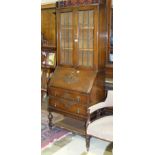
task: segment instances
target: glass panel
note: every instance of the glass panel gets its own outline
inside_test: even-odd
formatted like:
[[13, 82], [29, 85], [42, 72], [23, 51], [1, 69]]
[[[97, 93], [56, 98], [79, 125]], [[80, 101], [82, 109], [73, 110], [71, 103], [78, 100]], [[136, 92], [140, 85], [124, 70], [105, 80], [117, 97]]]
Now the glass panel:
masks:
[[78, 59], [79, 57], [78, 64], [79, 66], [92, 67], [93, 65], [93, 61], [94, 45], [94, 11], [92, 10], [88, 11], [79, 11], [78, 16], [79, 32], [78, 50]]
[[60, 21], [61, 22], [60, 25], [60, 64], [71, 65], [73, 64], [72, 55], [73, 46], [72, 29], [73, 28], [72, 21], [72, 13], [70, 12], [66, 12], [68, 13], [61, 13], [60, 18], [61, 18]]

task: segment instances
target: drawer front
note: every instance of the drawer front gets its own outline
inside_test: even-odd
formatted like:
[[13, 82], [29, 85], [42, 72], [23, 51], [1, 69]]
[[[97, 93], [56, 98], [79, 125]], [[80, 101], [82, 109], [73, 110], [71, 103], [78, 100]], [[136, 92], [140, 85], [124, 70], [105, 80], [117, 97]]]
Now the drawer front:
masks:
[[49, 88], [49, 95], [51, 96], [58, 97], [68, 100], [75, 102], [87, 104], [87, 96], [85, 95], [83, 95], [79, 93], [75, 92], [71, 92], [69, 91], [56, 88]]
[[56, 97], [49, 96], [49, 105], [58, 109], [64, 109], [65, 108], [63, 103], [58, 101], [58, 100], [54, 98]]
[[87, 113], [87, 106], [84, 104], [79, 103], [75, 101], [68, 100], [61, 98], [59, 98], [51, 96], [49, 98], [49, 105], [57, 109], [58, 110], [62, 110], [68, 113], [68, 112], [73, 114], [86, 115]]

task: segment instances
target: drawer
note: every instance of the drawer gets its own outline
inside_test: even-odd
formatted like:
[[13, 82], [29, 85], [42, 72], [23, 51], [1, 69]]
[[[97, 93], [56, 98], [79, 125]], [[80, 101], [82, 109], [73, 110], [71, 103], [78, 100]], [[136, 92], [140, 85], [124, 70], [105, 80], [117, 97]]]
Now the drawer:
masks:
[[54, 97], [50, 96], [49, 97], [49, 105], [58, 109], [61, 108], [59, 109], [64, 109], [65, 107], [63, 103], [64, 102], [61, 102]]
[[87, 113], [87, 106], [84, 104], [79, 103], [75, 101], [67, 100], [65, 99], [52, 96], [49, 96], [49, 105], [57, 109], [58, 110], [62, 110], [68, 113], [68, 112], [73, 114], [77, 114], [86, 115]]
[[67, 100], [74, 101], [79, 102], [77, 103], [82, 103], [86, 104], [87, 102], [87, 95], [84, 95], [73, 91], [73, 92], [57, 88], [51, 88], [53, 87], [49, 88], [49, 95], [52, 96], [59, 97]]

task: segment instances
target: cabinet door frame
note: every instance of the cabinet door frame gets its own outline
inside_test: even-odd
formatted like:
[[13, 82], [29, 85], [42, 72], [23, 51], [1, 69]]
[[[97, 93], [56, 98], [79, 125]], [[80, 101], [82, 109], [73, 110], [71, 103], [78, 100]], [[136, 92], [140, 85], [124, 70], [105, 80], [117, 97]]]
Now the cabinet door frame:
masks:
[[110, 42], [111, 37], [111, 33], [114, 33], [110, 31], [114, 31], [112, 30], [113, 28], [112, 29], [113, 25], [113, 20], [112, 22], [113, 18], [113, 4], [112, 0], [108, 0], [110, 1], [107, 1], [107, 7], [108, 17], [107, 21], [108, 27], [108, 49], [106, 57], [106, 62], [107, 64], [111, 64], [112, 65], [113, 63], [114, 62], [110, 63], [110, 57], [109, 59], [110, 54], [110, 50], [113, 50], [113, 46], [112, 48], [110, 43], [111, 41]]
[[[98, 28], [98, 6], [96, 5], [91, 6], [87, 5], [89, 6], [84, 6], [68, 8], [57, 9], [56, 11], [57, 15], [57, 61], [59, 66], [68, 67], [74, 67], [80, 69], [93, 70], [97, 68], [98, 62]], [[76, 43], [76, 39], [78, 40], [79, 36], [78, 23], [78, 12], [81, 11], [90, 11], [88, 10], [93, 10], [94, 12], [94, 43], [93, 48], [94, 46], [93, 55], [93, 63], [92, 67], [78, 66], [78, 41]], [[61, 57], [60, 59], [61, 46], [60, 48], [61, 34], [60, 23], [61, 18], [60, 17], [61, 13], [66, 13], [68, 12], [72, 12], [72, 16], [73, 30], [72, 29], [73, 45], [72, 58], [73, 64], [71, 65], [61, 64], [60, 61]]]
[[[73, 14], [73, 9], [71, 8], [64, 8], [66, 9], [56, 10], [57, 18], [57, 61], [59, 66], [69, 67], [73, 67], [74, 65], [73, 54], [73, 50], [72, 52], [72, 61], [73, 61], [72, 65], [62, 64], [60, 63], [61, 57], [61, 53], [60, 55], [61, 49], [60, 45], [61, 39], [61, 30], [60, 26], [61, 20], [61, 13], [63, 13], [72, 12], [72, 20], [71, 18], [73, 24], [73, 19], [74, 15]], [[72, 30], [72, 38], [74, 34], [74, 27]], [[74, 50], [74, 42], [73, 44], [73, 48]]]
[[[76, 65], [79, 67], [77, 68], [89, 70], [93, 70], [97, 68], [98, 56], [97, 58], [98, 52], [98, 6], [95, 5], [91, 6], [87, 5], [89, 6], [84, 6], [78, 7], [77, 13], [78, 14], [78, 10], [79, 11], [89, 11], [93, 10], [94, 12], [94, 40], [93, 45], [94, 49], [93, 53], [94, 51], [93, 56], [94, 54], [93, 59], [93, 65], [92, 67], [78, 66], [78, 48], [77, 46], [76, 54], [77, 58], [76, 61]], [[78, 19], [77, 20], [77, 33], [79, 33], [78, 30]], [[79, 39], [79, 34], [77, 34], [77, 35]], [[78, 17], [78, 15], [77, 15], [77, 19]]]

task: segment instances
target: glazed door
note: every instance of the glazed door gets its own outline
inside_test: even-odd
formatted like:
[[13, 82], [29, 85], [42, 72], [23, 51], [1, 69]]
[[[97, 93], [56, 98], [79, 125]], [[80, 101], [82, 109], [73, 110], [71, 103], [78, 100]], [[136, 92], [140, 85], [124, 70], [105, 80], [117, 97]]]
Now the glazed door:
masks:
[[59, 56], [59, 61], [58, 61], [60, 65], [65, 65], [72, 66], [73, 64], [73, 22], [72, 17], [73, 19], [73, 13], [71, 12], [61, 12], [59, 15], [59, 23], [60, 21], [58, 31], [59, 31], [58, 36], [59, 34], [58, 39], [59, 37], [58, 42], [58, 46], [59, 48], [58, 47], [59, 52], [58, 50]]
[[57, 20], [58, 25], [57, 29], [58, 33], [58, 62], [59, 65], [71, 66], [75, 67], [93, 69], [96, 64], [95, 61], [97, 54], [97, 29], [96, 31], [97, 25], [97, 18], [96, 11], [94, 6], [88, 7], [84, 6], [86, 7], [82, 7], [71, 9], [62, 9], [57, 12], [57, 16], [58, 22]]
[[77, 51], [78, 59], [78, 66], [79, 66], [87, 68], [93, 68], [94, 64], [94, 56], [95, 48], [94, 44], [95, 40], [94, 41], [95, 31], [95, 27], [94, 20], [95, 22], [94, 16], [95, 18], [94, 13], [95, 12], [92, 8], [91, 10], [79, 10], [78, 13], [78, 47]]

